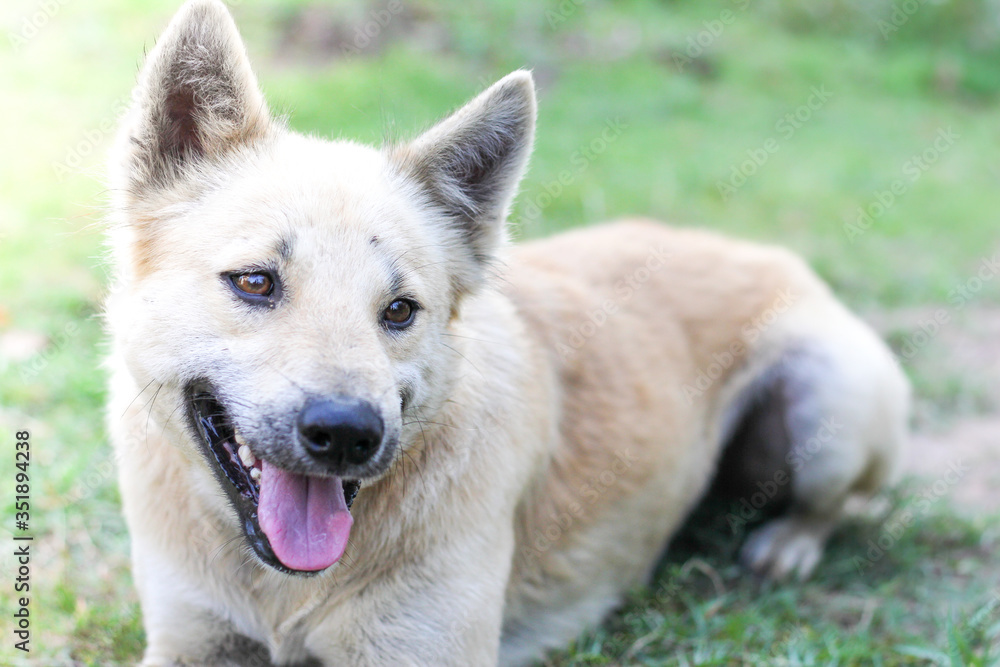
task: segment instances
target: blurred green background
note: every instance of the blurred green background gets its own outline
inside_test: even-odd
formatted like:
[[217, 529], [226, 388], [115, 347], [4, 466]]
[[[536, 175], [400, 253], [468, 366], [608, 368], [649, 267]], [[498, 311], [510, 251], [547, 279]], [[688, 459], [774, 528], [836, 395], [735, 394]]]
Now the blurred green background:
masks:
[[[376, 0], [368, 4], [295, 0], [230, 1], [269, 101], [299, 131], [376, 143], [412, 135], [512, 69], [531, 67], [538, 83], [540, 110], [536, 150], [512, 219], [518, 236], [532, 237], [620, 215], [641, 214], [787, 245], [804, 254], [845, 300], [879, 328], [899, 352], [919, 394], [916, 426], [939, 446], [962, 424], [994, 424], [1000, 363], [1000, 269], [993, 259], [1000, 248], [1000, 3], [995, 0], [686, 0], [673, 2]], [[176, 0], [15, 0], [0, 7], [0, 119], [0, 139], [0, 460], [13, 472], [13, 431], [32, 430], [33, 665], [131, 664], [141, 652], [142, 631], [127, 569], [127, 539], [119, 513], [113, 463], [105, 441], [100, 304], [107, 276], [102, 239], [104, 158], [143, 56], [179, 5]], [[801, 588], [758, 591], [733, 565], [734, 540], [711, 535], [683, 540], [658, 593], [641, 592], [610, 622], [552, 660], [553, 664], [995, 664], [1000, 633], [997, 501], [969, 515], [943, 500], [870, 569], [857, 573], [850, 558], [881, 530], [877, 521], [856, 525], [838, 540], [815, 581]], [[0, 552], [11, 552], [13, 473], [4, 471]], [[6, 626], [12, 601], [11, 558], [5, 555], [0, 597]], [[913, 476], [893, 498], [899, 505], [919, 495], [922, 482]], [[23, 664], [5, 629], [0, 664]], [[694, 574], [684, 544], [710, 548]], [[948, 322], [930, 335], [927, 324], [943, 311]]]

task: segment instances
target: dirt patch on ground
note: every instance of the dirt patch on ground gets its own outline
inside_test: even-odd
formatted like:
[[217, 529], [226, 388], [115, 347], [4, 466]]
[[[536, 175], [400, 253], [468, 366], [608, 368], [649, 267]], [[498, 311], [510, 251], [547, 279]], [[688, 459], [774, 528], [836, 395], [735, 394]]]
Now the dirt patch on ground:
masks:
[[978, 514], [986, 513], [995, 514], [1000, 508], [1000, 414], [981, 417], [961, 419], [944, 432], [918, 432], [914, 435], [906, 466], [906, 471], [929, 481], [940, 479], [947, 472], [953, 469], [960, 473], [959, 482], [949, 489], [950, 497], [960, 509]]
[[942, 306], [882, 313], [869, 318], [893, 346], [914, 382], [916, 393], [916, 428], [905, 470], [930, 482], [940, 479], [949, 469], [964, 470], [958, 483], [948, 490], [957, 507], [970, 512], [995, 514], [1000, 508], [1000, 307], [968, 307], [957, 309]]

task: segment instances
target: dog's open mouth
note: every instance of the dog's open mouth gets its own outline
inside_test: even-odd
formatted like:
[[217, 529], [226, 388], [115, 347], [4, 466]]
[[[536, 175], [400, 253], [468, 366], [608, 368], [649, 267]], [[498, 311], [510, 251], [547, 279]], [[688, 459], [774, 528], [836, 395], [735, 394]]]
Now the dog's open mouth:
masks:
[[347, 481], [335, 476], [314, 476], [289, 471], [256, 456], [247, 442], [237, 433], [224, 407], [206, 385], [198, 383], [189, 388], [190, 417], [201, 438], [204, 452], [219, 481], [237, 510], [250, 544], [265, 563], [286, 573], [303, 574], [314, 573], [331, 566], [341, 558], [347, 544], [353, 520], [349, 510], [360, 487], [358, 481]]

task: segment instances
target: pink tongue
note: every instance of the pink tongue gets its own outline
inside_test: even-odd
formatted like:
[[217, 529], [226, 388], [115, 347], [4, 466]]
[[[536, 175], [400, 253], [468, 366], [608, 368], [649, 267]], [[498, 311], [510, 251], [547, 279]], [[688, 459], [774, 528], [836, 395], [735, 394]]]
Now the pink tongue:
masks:
[[340, 559], [347, 545], [353, 520], [345, 501], [342, 480], [336, 477], [313, 477], [289, 472], [262, 461], [258, 513], [259, 523], [278, 559], [288, 568], [303, 571], [317, 571], [329, 567]]

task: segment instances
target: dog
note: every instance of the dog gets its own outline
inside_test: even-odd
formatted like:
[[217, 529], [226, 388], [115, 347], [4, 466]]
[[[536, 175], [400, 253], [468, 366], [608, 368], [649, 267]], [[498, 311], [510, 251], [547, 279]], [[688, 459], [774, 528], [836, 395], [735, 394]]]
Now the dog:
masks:
[[629, 589], [648, 580], [668, 541], [715, 480], [731, 492], [766, 484], [788, 509], [750, 535], [741, 554], [751, 571], [778, 580], [809, 575], [849, 501], [870, 498], [893, 480], [907, 437], [909, 387], [891, 352], [798, 257], [785, 250], [637, 219], [596, 226], [512, 247], [504, 225], [532, 146], [537, 102], [530, 72], [515, 71], [413, 141], [376, 148], [297, 135], [270, 114], [233, 21], [220, 0], [190, 0], [179, 12], [147, 58], [111, 159], [110, 241], [117, 272], [105, 309], [111, 343], [109, 417], [147, 642], [143, 666], [372, 665], [527, 665], [604, 619]]

